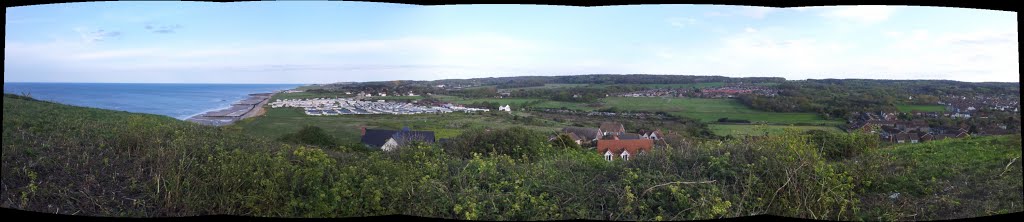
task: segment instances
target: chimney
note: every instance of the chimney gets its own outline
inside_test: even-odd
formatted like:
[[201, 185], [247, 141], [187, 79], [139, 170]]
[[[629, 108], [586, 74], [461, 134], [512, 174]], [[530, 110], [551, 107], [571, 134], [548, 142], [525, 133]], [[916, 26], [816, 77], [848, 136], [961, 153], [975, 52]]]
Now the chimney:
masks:
[[365, 127], [361, 127], [361, 136], [365, 136], [366, 130], [366, 128]]

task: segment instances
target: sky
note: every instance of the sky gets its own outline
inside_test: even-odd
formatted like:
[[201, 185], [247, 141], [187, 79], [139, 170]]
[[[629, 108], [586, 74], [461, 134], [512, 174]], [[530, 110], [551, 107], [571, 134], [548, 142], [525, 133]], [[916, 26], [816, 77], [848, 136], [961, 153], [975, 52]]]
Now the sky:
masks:
[[792, 80], [835, 78], [896, 79], [938, 79], [974, 82], [1019, 82], [1019, 72], [1016, 12], [957, 8], [906, 6], [848, 6], [781, 8], [710, 5], [648, 5], [589, 7], [526, 5], [462, 5], [428, 6], [357, 2], [238, 2], [234, 3], [118, 1], [50, 4], [6, 8], [4, 82], [234, 83], [319, 83], [406, 80], [426, 80], [530, 75], [641, 74], [719, 75], [733, 77], [781, 77]]

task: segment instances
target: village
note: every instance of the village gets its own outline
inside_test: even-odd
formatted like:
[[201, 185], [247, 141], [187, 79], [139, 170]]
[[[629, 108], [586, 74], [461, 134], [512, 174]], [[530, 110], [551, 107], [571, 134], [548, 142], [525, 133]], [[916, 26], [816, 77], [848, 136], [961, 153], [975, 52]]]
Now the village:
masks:
[[[277, 100], [269, 104], [273, 108], [303, 108], [306, 115], [316, 116], [327, 115], [380, 114], [394, 114], [398, 115], [409, 114], [419, 114], [440, 113], [463, 112], [467, 113], [476, 112], [488, 112], [490, 109], [469, 108], [449, 103], [441, 106], [425, 106], [415, 105], [411, 103], [389, 102], [384, 100], [370, 101], [363, 101], [355, 99], [345, 98], [314, 98], [310, 99], [289, 99]], [[506, 104], [501, 110], [511, 111]]]
[[892, 143], [915, 143], [952, 138], [961, 138], [969, 136], [1001, 135], [1012, 134], [1019, 131], [1011, 130], [1006, 123], [990, 123], [972, 128], [963, 123], [953, 126], [937, 126], [929, 124], [928, 120], [936, 121], [944, 118], [965, 120], [974, 118], [979, 119], [987, 119], [990, 114], [996, 112], [1019, 112], [1019, 101], [1001, 97], [987, 96], [976, 96], [972, 97], [948, 95], [943, 97], [938, 103], [945, 106], [945, 112], [923, 112], [919, 111], [903, 112], [855, 112], [855, 119], [850, 121], [849, 130], [859, 130], [865, 132], [877, 134], [882, 141]]
[[[657, 146], [667, 144], [661, 130], [638, 130], [634, 133], [629, 133], [621, 123], [615, 122], [603, 122], [597, 128], [577, 127], [564, 127], [558, 135], [553, 135], [548, 138], [548, 142], [563, 138], [568, 138], [574, 143], [584, 148], [591, 149], [602, 155], [606, 161], [613, 161], [617, 158], [627, 162], [634, 155], [644, 156]], [[385, 151], [393, 151], [398, 148], [413, 143], [421, 143], [430, 144], [441, 142], [446, 139], [437, 140], [434, 131], [415, 131], [408, 127], [397, 130], [383, 129], [368, 129], [362, 126], [361, 130], [360, 141], [367, 148]]]

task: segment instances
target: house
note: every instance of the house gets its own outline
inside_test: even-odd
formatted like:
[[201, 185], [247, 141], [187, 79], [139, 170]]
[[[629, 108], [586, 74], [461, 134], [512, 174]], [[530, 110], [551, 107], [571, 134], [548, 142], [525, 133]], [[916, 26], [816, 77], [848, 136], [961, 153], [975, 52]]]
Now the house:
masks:
[[652, 131], [649, 132], [644, 130], [640, 130], [639, 133], [643, 139], [651, 139], [657, 141], [662, 139], [664, 137], [663, 136], [660, 130], [656, 130]]
[[566, 133], [563, 132], [556, 136], [549, 138], [549, 142], [552, 141], [553, 141], [559, 137], [559, 136], [564, 135], [568, 136], [572, 141], [579, 145], [582, 145], [585, 139], [582, 137], [572, 132]]
[[915, 120], [910, 122], [907, 126], [907, 128], [912, 129], [923, 132], [926, 132], [930, 130], [930, 128], [927, 122], [923, 120]]
[[380, 95], [378, 96], [382, 97], [386, 97], [388, 95], [386, 93], [382, 92], [378, 94]]
[[599, 139], [603, 135], [602, 131], [598, 128], [571, 127], [567, 127], [562, 129], [562, 133], [570, 133], [574, 134], [580, 138], [581, 144], [594, 141]]
[[921, 142], [924, 142], [934, 140], [936, 135], [930, 132], [926, 132], [928, 133], [919, 134], [921, 135], [919, 137]]
[[899, 133], [895, 135], [894, 136], [894, 140], [898, 143], [918, 143], [919, 139], [916, 134], [910, 133]]
[[621, 123], [613, 122], [602, 122], [599, 128], [603, 133], [605, 135], [615, 134], [618, 135], [625, 133], [625, 131], [624, 127]]
[[632, 133], [624, 133], [619, 136], [618, 135], [618, 139], [623, 140], [634, 140], [643, 139], [643, 138], [640, 134]]
[[509, 105], [499, 106], [499, 111], [502, 111], [511, 112], [510, 106]]
[[361, 142], [370, 148], [379, 149], [386, 151], [391, 151], [401, 146], [414, 142], [435, 143], [435, 136], [433, 131], [413, 131], [406, 127], [401, 130], [367, 129], [362, 128]]
[[653, 140], [647, 139], [639, 139], [635, 140], [598, 140], [597, 147], [597, 152], [602, 155], [608, 161], [612, 161], [617, 157], [623, 160], [627, 160], [636, 155], [645, 155], [650, 152], [653, 146]]

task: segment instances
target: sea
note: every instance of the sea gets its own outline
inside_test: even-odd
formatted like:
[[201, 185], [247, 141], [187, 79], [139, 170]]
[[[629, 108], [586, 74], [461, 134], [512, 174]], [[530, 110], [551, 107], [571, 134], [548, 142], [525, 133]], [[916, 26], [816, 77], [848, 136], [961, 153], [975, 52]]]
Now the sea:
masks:
[[275, 91], [293, 89], [303, 84], [190, 84], [160, 83], [9, 83], [5, 82], [3, 88], [5, 93], [30, 96], [37, 99], [72, 105], [132, 112], [162, 115], [184, 120], [190, 117], [212, 111], [228, 108], [231, 104], [244, 99], [253, 93], [269, 93]]

